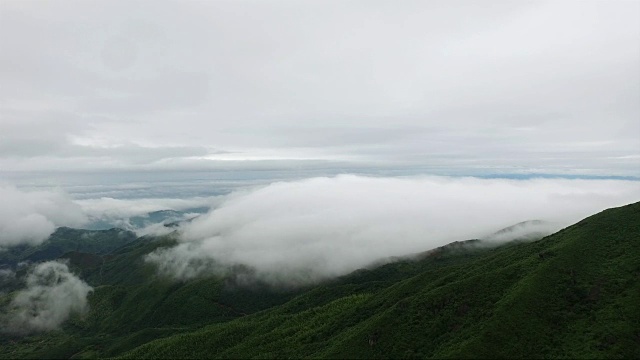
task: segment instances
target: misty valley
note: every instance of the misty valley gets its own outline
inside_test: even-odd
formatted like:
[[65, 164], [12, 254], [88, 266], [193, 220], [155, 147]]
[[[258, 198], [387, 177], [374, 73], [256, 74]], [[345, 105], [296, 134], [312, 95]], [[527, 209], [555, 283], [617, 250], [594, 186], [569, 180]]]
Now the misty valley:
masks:
[[[635, 358], [640, 357], [640, 203], [606, 210], [553, 233], [542, 221], [533, 220], [497, 230], [484, 239], [462, 239], [435, 248], [393, 257], [381, 258], [337, 277], [291, 266], [287, 271], [266, 271], [257, 265], [225, 264], [207, 257], [180, 257], [173, 251], [183, 245], [175, 231], [182, 223], [163, 222], [169, 233], [141, 235], [122, 229], [86, 230], [61, 227], [40, 244], [25, 244], [4, 248], [0, 255], [0, 358], [346, 358]], [[173, 260], [157, 260], [173, 253]]]

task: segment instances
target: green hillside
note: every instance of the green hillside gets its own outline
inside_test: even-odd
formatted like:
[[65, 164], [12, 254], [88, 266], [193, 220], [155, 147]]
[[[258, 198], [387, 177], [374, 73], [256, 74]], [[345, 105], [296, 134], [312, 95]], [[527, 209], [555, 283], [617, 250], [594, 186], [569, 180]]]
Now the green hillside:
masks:
[[0, 264], [13, 265], [23, 261], [37, 262], [55, 259], [70, 251], [76, 251], [100, 254], [106, 254], [136, 239], [136, 235], [132, 232], [114, 228], [107, 230], [92, 230], [74, 229], [66, 227], [60, 227], [46, 240], [42, 243], [36, 246], [26, 245], [22, 245], [9, 248], [4, 251], [0, 252]]
[[[124, 358], [301, 358], [417, 358], [640, 358], [640, 225], [640, 203], [601, 212], [538, 242], [513, 244], [489, 250], [478, 250], [464, 261], [447, 261], [447, 254], [439, 254], [440, 260], [428, 257], [415, 264], [398, 263], [366, 274], [369, 281], [362, 283], [359, 274], [308, 292], [277, 308], [225, 323], [212, 325], [197, 331], [154, 341], [126, 354]], [[385, 279], [387, 272], [396, 277], [404, 265], [415, 272], [404, 279], [390, 282]], [[432, 263], [445, 262], [441, 267]]]
[[[0, 358], [86, 358], [107, 357], [146, 358], [479, 358], [640, 358], [640, 203], [603, 211], [537, 242], [515, 241], [492, 248], [477, 240], [463, 241], [363, 270], [307, 288], [279, 289], [263, 283], [244, 288], [234, 283], [234, 274], [223, 277], [208, 276], [186, 281], [178, 281], [158, 276], [153, 265], [144, 261], [144, 255], [158, 248], [173, 246], [176, 240], [170, 235], [160, 238], [144, 237], [124, 244], [108, 253], [72, 249], [60, 256], [67, 259], [73, 272], [95, 288], [89, 296], [90, 312], [82, 316], [74, 315], [60, 330], [26, 336], [0, 333]], [[0, 294], [0, 307], [10, 301], [11, 293]], [[235, 272], [247, 271], [240, 266]]]
[[[62, 330], [30, 335], [26, 337], [0, 332], [0, 358], [56, 358], [108, 356], [114, 356], [159, 337], [196, 329], [208, 324], [226, 322], [288, 301], [305, 289], [273, 289], [263, 284], [251, 289], [228, 285], [234, 281], [232, 277], [206, 277], [184, 282], [157, 276], [154, 266], [144, 261], [144, 256], [157, 248], [176, 245], [172, 235], [159, 238], [143, 237], [131, 242], [108, 254], [102, 254], [74, 251], [67, 252], [59, 259], [67, 259], [70, 267], [77, 275], [95, 289], [88, 296], [90, 311], [82, 317], [76, 316], [66, 322]], [[0, 293], [0, 307], [10, 301], [11, 293], [5, 294]]]

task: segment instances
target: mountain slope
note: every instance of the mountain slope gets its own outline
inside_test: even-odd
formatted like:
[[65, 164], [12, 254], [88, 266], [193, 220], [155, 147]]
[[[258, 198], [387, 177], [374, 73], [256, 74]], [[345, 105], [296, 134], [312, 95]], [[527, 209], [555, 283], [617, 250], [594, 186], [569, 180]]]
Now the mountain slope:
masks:
[[[339, 358], [474, 357], [526, 358], [559, 357], [581, 358], [640, 357], [640, 257], [640, 203], [604, 211], [537, 242], [512, 244], [496, 248], [462, 251], [463, 260], [459, 261], [461, 254], [437, 257], [429, 256], [415, 263], [403, 262], [386, 266], [369, 273], [365, 271], [320, 287], [300, 296], [281, 306], [253, 315], [148, 343], [126, 354], [126, 358], [285, 357], [335, 357]], [[370, 281], [359, 281], [364, 274]]]
[[42, 243], [34, 246], [28, 245], [21, 245], [9, 248], [0, 253], [0, 264], [7, 266], [13, 266], [18, 263], [24, 261], [36, 262], [56, 259], [66, 253], [72, 251], [77, 251], [98, 254], [106, 254], [125, 245], [135, 240], [137, 236], [132, 232], [114, 228], [107, 230], [94, 230], [74, 229], [66, 227], [60, 227], [46, 240]]
[[[176, 281], [156, 275], [155, 268], [144, 260], [145, 255], [160, 247], [175, 246], [175, 239], [170, 235], [162, 237], [141, 237], [107, 254], [73, 251], [65, 253], [59, 259], [67, 259], [70, 269], [95, 289], [88, 296], [89, 312], [83, 316], [74, 316], [66, 322], [60, 331], [23, 336], [0, 331], [0, 358], [55, 358], [113, 356], [155, 339], [177, 333], [194, 330], [208, 324], [224, 322], [286, 302], [305, 289], [274, 290], [263, 286], [249, 289], [229, 286], [234, 279], [227, 277], [211, 276], [185, 281]], [[0, 308], [11, 300], [11, 294], [0, 294]]]

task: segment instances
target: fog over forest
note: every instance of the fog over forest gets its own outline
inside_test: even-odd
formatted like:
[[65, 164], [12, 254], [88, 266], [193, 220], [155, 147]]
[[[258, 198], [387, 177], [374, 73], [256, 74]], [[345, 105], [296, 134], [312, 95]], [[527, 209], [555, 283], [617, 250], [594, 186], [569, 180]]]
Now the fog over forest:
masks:
[[569, 358], [640, 358], [640, 221], [640, 0], [606, 0], [0, 0], [0, 358]]
[[[0, 245], [5, 248], [19, 244], [39, 244], [59, 226], [86, 227], [97, 220], [128, 229], [134, 216], [145, 218], [150, 212], [162, 210], [187, 211], [180, 217], [171, 219], [181, 226], [168, 227], [159, 222], [135, 230], [140, 235], [163, 235], [175, 232], [181, 244], [173, 248], [155, 251], [147, 256], [146, 260], [157, 265], [160, 273], [180, 279], [226, 271], [235, 265], [247, 265], [256, 271], [256, 278], [280, 284], [306, 283], [345, 274], [386, 258], [425, 251], [455, 241], [482, 238], [495, 241], [512, 239], [509, 235], [491, 236], [498, 230], [524, 221], [543, 220], [545, 225], [528, 225], [517, 230], [521, 233], [532, 232], [550, 233], [609, 207], [624, 205], [640, 197], [640, 186], [637, 181], [623, 180], [538, 178], [528, 179], [485, 179], [473, 177], [414, 176], [396, 177], [377, 177], [354, 175], [341, 175], [333, 177], [318, 177], [299, 180], [276, 181], [270, 184], [240, 188], [225, 195], [167, 199], [156, 198], [132, 199], [97, 198], [76, 200], [62, 190], [23, 190], [10, 186], [0, 187], [3, 197], [12, 201], [0, 204]], [[207, 213], [188, 213], [192, 208], [209, 209]]]

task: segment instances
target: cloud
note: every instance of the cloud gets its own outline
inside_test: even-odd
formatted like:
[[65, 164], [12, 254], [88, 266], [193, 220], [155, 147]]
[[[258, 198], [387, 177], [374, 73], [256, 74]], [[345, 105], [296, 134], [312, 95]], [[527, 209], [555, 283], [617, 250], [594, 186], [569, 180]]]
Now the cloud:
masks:
[[[222, 202], [223, 196], [211, 196], [209, 197], [193, 197], [184, 199], [168, 198], [124, 199], [118, 199], [106, 197], [91, 199], [77, 200], [76, 203], [81, 207], [92, 223], [101, 223], [134, 231], [140, 236], [151, 234], [156, 235], [161, 235], [169, 233], [175, 229], [164, 227], [165, 223], [177, 222], [190, 219], [200, 214], [182, 212], [186, 210], [197, 209], [208, 209]], [[171, 210], [179, 213], [168, 213], [160, 219], [150, 219], [144, 222], [143, 227], [131, 223], [132, 218], [148, 218], [150, 213], [164, 210]]]
[[59, 226], [80, 226], [86, 222], [87, 218], [80, 206], [75, 203], [62, 191], [22, 191], [15, 187], [0, 184], [0, 233], [0, 248], [24, 243], [37, 244], [43, 241]]
[[185, 199], [169, 198], [128, 199], [118, 199], [106, 197], [95, 199], [91, 199], [77, 200], [76, 202], [91, 218], [99, 218], [103, 217], [110, 218], [128, 218], [136, 216], [143, 216], [151, 212], [163, 210], [174, 210], [178, 211], [191, 209], [201, 207], [211, 207], [221, 202], [221, 198], [213, 196], [211, 197], [194, 197]]
[[[186, 166], [201, 169], [218, 167], [201, 154], [219, 149], [243, 154], [242, 158], [263, 159], [276, 152], [279, 158], [338, 160], [346, 158], [366, 162], [420, 166], [448, 174], [504, 171], [639, 176], [640, 133], [640, 50], [639, 3], [635, 1], [492, 1], [490, 6], [471, 1], [348, 1], [197, 1], [185, 3], [162, 1], [130, 3], [101, 0], [86, 2], [59, 0], [53, 5], [10, 0], [0, 3], [0, 33], [13, 35], [0, 37], [0, 103], [0, 168], [16, 170], [180, 168]], [[254, 161], [232, 161], [239, 167], [262, 166]], [[73, 147], [73, 139], [82, 141], [87, 147]]]
[[305, 283], [348, 273], [383, 258], [421, 252], [453, 241], [484, 237], [496, 231], [523, 221], [538, 219], [557, 222], [557, 229], [603, 209], [640, 200], [640, 183], [635, 181], [546, 179], [517, 180], [435, 177], [379, 178], [343, 175], [331, 178], [313, 178], [301, 181], [279, 182], [254, 190], [236, 194], [204, 216], [195, 219], [181, 230], [181, 244], [171, 249], [162, 249], [148, 255], [146, 260], [157, 264], [161, 273], [178, 278], [187, 278], [212, 272], [219, 273], [239, 264], [249, 266], [258, 278], [277, 283]]
[[536, 240], [553, 233], [561, 229], [562, 225], [553, 222], [537, 220], [531, 220], [527, 221], [524, 221], [500, 230], [494, 233], [484, 237], [481, 239], [491, 242], [496, 242], [496, 243], [513, 240]]
[[56, 261], [50, 261], [36, 265], [27, 276], [26, 283], [27, 288], [17, 292], [9, 305], [7, 313], [2, 319], [3, 331], [15, 333], [26, 333], [52, 330], [57, 328], [73, 314], [82, 314], [88, 310], [87, 295], [94, 289], [69, 271], [68, 266], [64, 263]]
[[[0, 248], [24, 244], [37, 245], [44, 241], [60, 226], [77, 227], [91, 227], [97, 223], [101, 227], [110, 226], [139, 231], [140, 235], [153, 234], [157, 235], [169, 232], [173, 230], [155, 222], [170, 222], [191, 219], [199, 214], [182, 213], [190, 209], [208, 209], [222, 202], [223, 196], [191, 197], [183, 199], [168, 198], [118, 199], [109, 197], [75, 200], [61, 190], [25, 190], [9, 185], [0, 185]], [[159, 220], [155, 218], [145, 221], [149, 213], [170, 209], [177, 213], [167, 213]], [[131, 218], [136, 218], [144, 224], [132, 225]]]

